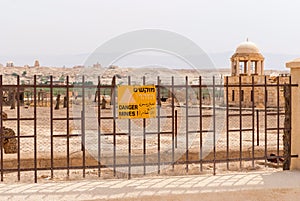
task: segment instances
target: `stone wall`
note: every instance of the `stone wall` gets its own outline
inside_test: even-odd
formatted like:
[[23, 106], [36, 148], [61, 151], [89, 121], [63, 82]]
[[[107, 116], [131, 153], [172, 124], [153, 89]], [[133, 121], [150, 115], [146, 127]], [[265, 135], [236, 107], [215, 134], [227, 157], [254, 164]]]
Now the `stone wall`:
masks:
[[[265, 107], [265, 101], [266, 95], [267, 97], [267, 107], [277, 107], [278, 103], [277, 90], [277, 83], [279, 78], [279, 84], [289, 83], [289, 77], [286, 76], [274, 77], [259, 75], [254, 75], [250, 76], [228, 76], [228, 104], [231, 106], [239, 106], [241, 97], [241, 103], [242, 107], [252, 107], [252, 102], [254, 98], [254, 107], [261, 108]], [[279, 88], [279, 106], [284, 108], [284, 103], [283, 88], [281, 85]], [[227, 80], [225, 76], [224, 83], [225, 85], [224, 89], [225, 103], [226, 101], [226, 88]], [[241, 85], [248, 85], [246, 86], [238, 87], [241, 79]], [[254, 84], [254, 89], [253, 91], [252, 84], [252, 78]], [[267, 85], [273, 85], [265, 87], [265, 81]], [[229, 86], [231, 85], [237, 85], [235, 86]], [[266, 94], [265, 90], [267, 91], [267, 95]], [[256, 87], [255, 85], [260, 85]]]

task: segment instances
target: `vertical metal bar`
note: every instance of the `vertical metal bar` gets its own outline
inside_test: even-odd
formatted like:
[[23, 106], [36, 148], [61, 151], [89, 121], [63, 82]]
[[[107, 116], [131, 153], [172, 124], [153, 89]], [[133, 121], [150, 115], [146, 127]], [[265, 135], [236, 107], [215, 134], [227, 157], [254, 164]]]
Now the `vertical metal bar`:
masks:
[[[279, 137], [280, 133], [280, 99], [279, 94], [280, 96], [279, 91], [280, 90], [279, 86], [280, 82], [279, 84], [280, 79], [278, 78], [280, 78], [278, 75], [277, 80], [277, 88], [276, 86], [277, 92], [277, 156], [279, 156], [279, 151], [280, 135]], [[277, 165], [279, 165], [279, 158], [277, 158]]]
[[265, 107], [264, 111], [265, 119], [265, 129], [264, 127], [265, 131], [265, 148], [264, 153], [265, 151], [264, 155], [265, 153], [265, 165], [267, 162], [267, 101], [268, 97], [267, 92], [267, 78], [268, 77], [264, 76], [264, 81], [265, 97]]
[[[37, 182], [37, 90], [36, 75], [34, 75], [34, 180], [36, 184]], [[19, 100], [19, 94], [18, 96], [18, 102]], [[18, 107], [19, 109], [19, 106]]]
[[254, 151], [255, 131], [255, 97], [254, 88], [255, 90], [254, 85], [254, 76], [252, 76], [252, 92], [251, 94], [252, 98], [251, 96], [252, 102], [252, 166], [254, 169], [254, 155], [255, 155], [254, 153], [255, 149]]
[[213, 166], [213, 175], [216, 175], [216, 118], [215, 97], [216, 96], [215, 91], [215, 78], [213, 75], [213, 150], [214, 154], [213, 163], [214, 163]]
[[226, 76], [226, 154], [227, 166], [227, 170], [229, 170], [229, 100], [228, 96], [229, 92], [228, 81], [228, 76]]
[[98, 177], [102, 176], [101, 175], [101, 109], [100, 98], [101, 98], [100, 94], [101, 90], [100, 91], [101, 87], [101, 83], [100, 76], [98, 76], [98, 83], [97, 90], [97, 94], [98, 102], [97, 100], [98, 106], [97, 105], [98, 113]]
[[[288, 128], [289, 130], [290, 135], [291, 135], [291, 129], [292, 119], [293, 121], [292, 116], [292, 90], [291, 86], [292, 82], [291, 76], [289, 76], [289, 86], [288, 84], [290, 95], [290, 102], [289, 107], [290, 115], [289, 113], [290, 117], [290, 124], [289, 122], [290, 127]], [[288, 153], [289, 151], [288, 156], [289, 157], [288, 160], [289, 168], [287, 169], [290, 169], [291, 159], [291, 138], [292, 136], [289, 136], [289, 144]]]
[[157, 80], [157, 87], [158, 95], [157, 93], [158, 99], [159, 104], [157, 104], [157, 119], [158, 123], [157, 128], [158, 146], [157, 148], [158, 150], [158, 174], [160, 174], [160, 156], [161, 158], [160, 153], [160, 105], [161, 107], [160, 100], [160, 78], [158, 75]]
[[291, 76], [289, 76], [289, 83], [284, 86], [285, 108], [285, 114], [284, 127], [283, 146], [283, 154], [284, 158], [283, 165], [283, 170], [290, 170], [291, 158], [291, 133], [292, 113], [292, 100], [291, 81]]
[[171, 105], [172, 109], [172, 112], [171, 110], [172, 114], [171, 114], [172, 116], [172, 170], [174, 171], [175, 154], [175, 137], [174, 139], [175, 135], [174, 130], [175, 130], [174, 128], [175, 116], [174, 109], [175, 111], [174, 100], [174, 76], [172, 76], [171, 80], [172, 88], [171, 86], [172, 98], [172, 104], [171, 102], [172, 106]]
[[82, 169], [83, 173], [83, 178], [85, 178], [86, 168], [86, 160], [84, 159], [86, 159], [85, 155], [86, 157], [85, 146], [85, 139], [86, 135], [85, 130], [85, 78], [86, 77], [82, 76], [82, 116], [81, 114], [82, 122], [82, 161], [83, 171]]
[[[131, 179], [131, 119], [128, 119], [128, 165], [129, 163], [128, 168], [128, 179]], [[131, 85], [131, 78], [132, 77], [128, 76], [128, 85]]]
[[3, 168], [4, 170], [3, 163], [3, 120], [2, 116], [3, 110], [3, 96], [2, 75], [0, 75], [0, 101], [1, 99], [0, 104], [0, 113], [1, 117], [0, 118], [1, 118], [0, 125], [1, 123], [0, 132], [0, 153], [1, 157], [0, 161], [1, 171], [1, 182], [3, 182]]
[[203, 123], [202, 116], [203, 118], [202, 103], [202, 78], [203, 77], [199, 76], [199, 117], [200, 115], [199, 119], [200, 123], [199, 121], [199, 127], [200, 133], [199, 131], [200, 137], [199, 135], [200, 139], [200, 157], [199, 155], [200, 161], [200, 170], [202, 173], [203, 169], [203, 135], [202, 137], [203, 133]]
[[256, 110], [256, 123], [257, 129], [256, 127], [257, 133], [257, 146], [259, 146], [259, 131], [260, 133], [259, 128], [259, 110]]
[[177, 131], [178, 123], [178, 112], [179, 111], [175, 110], [175, 148], [177, 148], [177, 141], [178, 129]]
[[70, 153], [70, 126], [69, 117], [70, 119], [69, 112], [69, 76], [67, 76], [66, 79], [66, 92], [67, 106], [66, 110], [67, 120], [66, 125], [67, 123], [67, 175], [69, 178], [70, 172], [70, 155], [69, 157]]
[[242, 166], [242, 97], [243, 99], [242, 95], [241, 82], [241, 76], [239, 76], [239, 127], [240, 133], [240, 137], [239, 141], [240, 139], [239, 146], [240, 146], [239, 151], [240, 152], [239, 155], [240, 169]]
[[115, 102], [116, 98], [116, 77], [114, 76], [112, 85], [113, 95], [112, 97], [113, 99], [112, 103], [113, 107], [113, 175], [115, 178], [116, 174], [116, 100]]
[[189, 164], [188, 166], [189, 158], [189, 154], [188, 145], [189, 141], [188, 137], [189, 127], [188, 128], [189, 124], [189, 120], [188, 115], [189, 115], [188, 106], [188, 78], [186, 75], [185, 81], [185, 85], [186, 95], [185, 93], [186, 99], [186, 115], [185, 113], [186, 119], [186, 172], [188, 172]]
[[[20, 79], [18, 75], [17, 78], [17, 98], [18, 96], [17, 101], [17, 136], [18, 146], [17, 151], [18, 149], [17, 155], [17, 159], [18, 163], [17, 165], [18, 171], [17, 178], [18, 176], [18, 181], [20, 181], [20, 107], [19, 96], [20, 90], [19, 92]], [[16, 89], [12, 88], [13, 91]], [[15, 95], [14, 92], [13, 95]]]
[[[143, 174], [146, 175], [146, 120], [147, 119], [143, 118]], [[143, 76], [143, 85], [145, 85], [145, 76]]]
[[53, 76], [50, 76], [50, 138], [51, 154], [51, 178], [53, 178], [54, 159], [53, 151], [54, 153], [53, 146]]

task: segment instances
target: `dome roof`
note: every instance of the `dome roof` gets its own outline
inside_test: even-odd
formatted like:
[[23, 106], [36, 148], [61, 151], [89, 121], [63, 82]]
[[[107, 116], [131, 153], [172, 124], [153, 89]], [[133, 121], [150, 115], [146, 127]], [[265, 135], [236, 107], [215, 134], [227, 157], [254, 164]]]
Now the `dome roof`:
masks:
[[236, 52], [234, 53], [260, 53], [259, 49], [258, 48], [255, 43], [249, 41], [245, 41], [247, 42], [244, 42], [237, 46], [239, 47], [236, 48]]

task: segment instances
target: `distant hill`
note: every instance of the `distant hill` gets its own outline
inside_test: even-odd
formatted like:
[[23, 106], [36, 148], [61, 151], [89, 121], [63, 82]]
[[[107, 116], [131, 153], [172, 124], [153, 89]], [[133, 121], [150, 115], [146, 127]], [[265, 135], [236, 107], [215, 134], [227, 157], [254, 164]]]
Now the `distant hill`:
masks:
[[[5, 65], [7, 61], [13, 61], [16, 66], [22, 66], [27, 65], [32, 66], [35, 59], [39, 59], [41, 66], [66, 67], [72, 67], [78, 65], [84, 65], [85, 62], [89, 55], [87, 52], [82, 54], [50, 55], [15, 55], [17, 56], [0, 55], [0, 64]], [[166, 55], [152, 54], [150, 55], [136, 54], [134, 55], [130, 55], [120, 59], [115, 64], [119, 66], [129, 67], [152, 66], [162, 66], [172, 68], [191, 68], [188, 64], [173, 56]], [[299, 57], [300, 55], [280, 54], [264, 53], [265, 61], [265, 70], [286, 70], [285, 65], [286, 62], [294, 59]], [[233, 53], [232, 51], [226, 51], [228, 52], [212, 53], [207, 54], [212, 60], [217, 68], [230, 68], [230, 58]], [[101, 65], [101, 58], [99, 58], [99, 62]]]

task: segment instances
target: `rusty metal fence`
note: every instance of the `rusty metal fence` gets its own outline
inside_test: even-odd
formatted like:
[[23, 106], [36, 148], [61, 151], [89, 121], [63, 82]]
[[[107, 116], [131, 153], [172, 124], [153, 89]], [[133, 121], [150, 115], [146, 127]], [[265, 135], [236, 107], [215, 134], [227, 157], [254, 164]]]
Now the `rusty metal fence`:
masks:
[[[1, 117], [0, 154], [1, 182], [5, 174], [14, 173], [20, 181], [22, 172], [33, 172], [34, 182], [38, 182], [39, 172], [48, 171], [52, 179], [56, 171], [66, 171], [66, 175], [70, 176], [71, 170], [81, 170], [84, 178], [88, 170], [94, 170], [97, 176], [101, 177], [103, 171], [109, 170], [113, 177], [122, 175], [128, 177], [150, 174], [159, 174], [167, 172], [171, 174], [185, 174], [190, 172], [194, 174], [209, 173], [215, 174], [220, 169], [228, 170], [235, 169], [232, 164], [238, 163], [239, 170], [245, 167], [255, 168], [255, 162], [260, 162], [265, 165], [270, 162], [278, 166], [289, 167], [291, 155], [290, 150], [290, 142], [284, 140], [290, 140], [291, 93], [286, 93], [293, 86], [290, 77], [285, 77], [282, 82], [280, 77], [268, 83], [266, 75], [258, 82], [253, 75], [250, 82], [244, 82], [242, 76], [231, 82], [229, 77], [219, 80], [213, 77], [205, 81], [200, 77], [192, 82], [186, 77], [180, 80], [173, 77], [163, 79], [157, 76], [157, 83], [148, 83], [145, 77], [138, 81], [133, 82], [129, 76], [123, 85], [140, 84], [138, 85], [154, 84], [156, 88], [157, 100], [157, 109], [156, 118], [146, 119], [118, 119], [117, 77], [112, 78], [112, 85], [103, 85], [99, 76], [97, 85], [89, 83], [84, 76], [76, 83], [70, 83], [68, 75], [62, 85], [56, 85], [51, 76], [48, 84], [39, 84], [35, 75], [32, 85], [20, 85], [20, 77], [16, 78], [16, 84], [4, 84], [0, 75], [0, 109]], [[277, 96], [274, 100], [268, 95], [271, 92]], [[12, 93], [10, 100], [5, 97], [8, 92]]]

